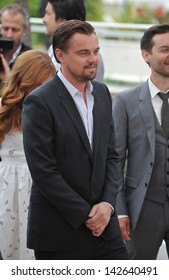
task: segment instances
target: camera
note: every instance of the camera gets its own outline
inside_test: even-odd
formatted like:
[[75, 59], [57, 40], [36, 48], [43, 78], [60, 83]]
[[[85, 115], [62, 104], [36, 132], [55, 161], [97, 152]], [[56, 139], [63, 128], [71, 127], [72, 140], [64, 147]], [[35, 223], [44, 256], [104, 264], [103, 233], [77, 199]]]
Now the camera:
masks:
[[[4, 38], [0, 38], [0, 52], [3, 53], [4, 53], [9, 50], [13, 49], [13, 40], [11, 39]], [[0, 71], [3, 71], [3, 66], [0, 58]]]

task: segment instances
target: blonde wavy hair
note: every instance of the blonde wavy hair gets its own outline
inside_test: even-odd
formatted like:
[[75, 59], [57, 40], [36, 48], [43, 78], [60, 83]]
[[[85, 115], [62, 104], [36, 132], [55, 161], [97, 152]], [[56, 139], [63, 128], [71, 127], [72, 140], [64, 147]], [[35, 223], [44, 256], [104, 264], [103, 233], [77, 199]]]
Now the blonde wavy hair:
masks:
[[56, 71], [54, 66], [48, 54], [43, 51], [39, 50], [30, 50], [21, 54], [16, 60], [12, 70], [7, 80], [6, 81], [2, 91], [0, 111], [0, 143], [2, 143], [6, 134], [11, 131], [21, 131], [21, 121], [23, 102], [26, 96], [34, 89], [42, 84], [53, 76]]

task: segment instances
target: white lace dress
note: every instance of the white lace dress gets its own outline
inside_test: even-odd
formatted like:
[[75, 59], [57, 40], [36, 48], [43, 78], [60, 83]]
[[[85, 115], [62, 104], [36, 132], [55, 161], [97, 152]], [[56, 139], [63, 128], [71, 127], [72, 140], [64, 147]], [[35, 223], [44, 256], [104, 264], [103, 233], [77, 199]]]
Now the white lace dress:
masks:
[[34, 254], [33, 250], [27, 249], [26, 244], [26, 235], [27, 221], [28, 209], [31, 185], [31, 177], [27, 166], [23, 148], [22, 139], [22, 134], [18, 132], [13, 133], [8, 133], [0, 147], [0, 215], [0, 248], [2, 255], [4, 259], [15, 260], [34, 259]]

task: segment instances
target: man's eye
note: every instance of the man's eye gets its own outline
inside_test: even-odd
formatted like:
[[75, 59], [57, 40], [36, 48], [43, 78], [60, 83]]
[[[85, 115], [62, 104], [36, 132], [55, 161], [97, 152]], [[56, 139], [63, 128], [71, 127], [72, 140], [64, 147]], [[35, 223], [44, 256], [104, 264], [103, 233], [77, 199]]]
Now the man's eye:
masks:
[[84, 55], [88, 54], [86, 53], [88, 52], [82, 52], [79, 54]]

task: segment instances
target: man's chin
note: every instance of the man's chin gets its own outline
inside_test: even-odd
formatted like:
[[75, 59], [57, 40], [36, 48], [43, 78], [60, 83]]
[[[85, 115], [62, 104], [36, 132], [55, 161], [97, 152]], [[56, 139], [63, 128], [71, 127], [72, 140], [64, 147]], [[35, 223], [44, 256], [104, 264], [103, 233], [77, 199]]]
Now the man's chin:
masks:
[[95, 79], [96, 75], [88, 75], [83, 78], [87, 81], [89, 81]]
[[96, 75], [96, 71], [91, 72], [93, 73], [87, 74], [86, 73], [85, 77], [87, 80], [91, 80], [95, 79]]

